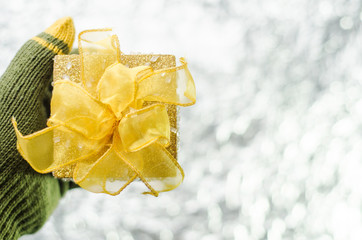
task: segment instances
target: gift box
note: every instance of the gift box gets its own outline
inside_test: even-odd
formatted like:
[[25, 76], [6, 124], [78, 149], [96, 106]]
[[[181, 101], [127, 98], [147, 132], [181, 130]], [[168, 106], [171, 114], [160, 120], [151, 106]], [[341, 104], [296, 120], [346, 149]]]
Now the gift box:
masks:
[[83, 188], [91, 192], [117, 195], [132, 182], [137, 179], [143, 182], [149, 191], [143, 192], [157, 196], [159, 192], [169, 191], [177, 187], [183, 181], [184, 173], [177, 161], [178, 106], [188, 106], [194, 104], [196, 100], [195, 85], [184, 58], [180, 59], [181, 65], [177, 66], [173, 55], [126, 55], [121, 53], [117, 36], [110, 34], [108, 29], [102, 30], [87, 30], [79, 34], [79, 55], [68, 55], [56, 56], [54, 60], [53, 91], [51, 102], [51, 115], [47, 122], [48, 128], [24, 137], [18, 130], [15, 119], [13, 121], [18, 140], [17, 145], [19, 151], [26, 161], [37, 171], [41, 173], [52, 172], [55, 177], [73, 181]]
[[[54, 60], [54, 64], [53, 81], [54, 83], [60, 80], [67, 79], [76, 83], [80, 83], [81, 75], [80, 60], [80, 56], [74, 54], [72, 55], [57, 55]], [[176, 59], [174, 55], [138, 54], [136, 55], [121, 55], [121, 63], [131, 68], [139, 66], [150, 66], [155, 70], [171, 68], [176, 66]], [[166, 106], [171, 128], [170, 137], [170, 145], [165, 149], [177, 160], [178, 139], [177, 137], [178, 129], [178, 105], [164, 104]], [[75, 166], [72, 164], [56, 170], [52, 172], [55, 177], [65, 180], [72, 180], [73, 172]], [[99, 64], [104, 64], [104, 66], [108, 66], [114, 62], [114, 57], [111, 55], [104, 55], [97, 58], [96, 61], [99, 61]], [[151, 102], [145, 102], [145, 106], [153, 103]]]

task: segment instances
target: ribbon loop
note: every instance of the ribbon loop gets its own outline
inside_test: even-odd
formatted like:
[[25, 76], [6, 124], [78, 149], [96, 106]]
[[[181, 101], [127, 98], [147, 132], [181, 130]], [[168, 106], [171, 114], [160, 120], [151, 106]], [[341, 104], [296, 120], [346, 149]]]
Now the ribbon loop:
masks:
[[[111, 34], [111, 29], [102, 29], [98, 30], [87, 30], [80, 33], [78, 38], [79, 40], [79, 51], [81, 63], [81, 81], [83, 85], [83, 88], [87, 90], [91, 95], [96, 96], [96, 90], [98, 83], [104, 72], [108, 66], [115, 62], [119, 62], [119, 49], [117, 48], [119, 44], [114, 44], [114, 42], [119, 40], [112, 35]], [[108, 56], [107, 58], [103, 58], [99, 56]]]
[[119, 134], [125, 151], [130, 152], [134, 152], [139, 150], [157, 141], [164, 147], [168, 146], [170, 141], [170, 124], [165, 105], [155, 104], [137, 111], [132, 112], [124, 116], [121, 121], [118, 127]]
[[138, 86], [137, 98], [146, 101], [151, 101], [160, 102], [178, 105], [182, 106], [186, 106], [193, 105], [196, 101], [196, 92], [194, 82], [192, 77], [187, 67], [187, 63], [185, 59], [181, 58], [180, 60], [182, 64], [181, 66], [173, 68], [159, 70], [152, 73], [145, 77], [139, 81]]
[[59, 81], [54, 84], [53, 94], [51, 103], [52, 115], [48, 121], [48, 125], [52, 126], [60, 124], [65, 126], [72, 130], [84, 135], [90, 139], [101, 139], [107, 136], [111, 132], [116, 120], [114, 115], [103, 103], [98, 101], [91, 96], [82, 88], [78, 84], [65, 80], [63, 81]]

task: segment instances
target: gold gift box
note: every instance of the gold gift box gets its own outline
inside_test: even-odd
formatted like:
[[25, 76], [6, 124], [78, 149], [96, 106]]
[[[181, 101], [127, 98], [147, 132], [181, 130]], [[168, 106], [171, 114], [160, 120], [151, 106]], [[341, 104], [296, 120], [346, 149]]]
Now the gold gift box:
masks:
[[[65, 79], [78, 83], [80, 83], [80, 76], [81, 72], [80, 65], [80, 55], [57, 55], [54, 59], [54, 65], [53, 80], [54, 82]], [[147, 54], [143, 55], [121, 55], [121, 63], [131, 68], [144, 65], [151, 66], [155, 70], [173, 67], [176, 66], [175, 56], [171, 55], [156, 55]], [[177, 140], [178, 119], [178, 107], [174, 105], [166, 104], [171, 129], [170, 140], [170, 145], [167, 149], [176, 160], [177, 158], [177, 146], [178, 138]], [[57, 178], [59, 178], [71, 180], [73, 175], [73, 170], [76, 165], [69, 165], [60, 169], [53, 171], [53, 175]], [[100, 64], [109, 65], [115, 61], [113, 56], [104, 55], [100, 60]], [[150, 103], [145, 102], [145, 105], [149, 105]]]

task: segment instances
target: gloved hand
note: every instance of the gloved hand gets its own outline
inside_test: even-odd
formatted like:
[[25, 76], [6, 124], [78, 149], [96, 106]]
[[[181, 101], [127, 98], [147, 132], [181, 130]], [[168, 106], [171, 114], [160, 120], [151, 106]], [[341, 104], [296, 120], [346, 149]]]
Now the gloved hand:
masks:
[[26, 135], [45, 128], [47, 119], [49, 115], [49, 107], [51, 92], [51, 80], [53, 68], [53, 59], [56, 54], [69, 54], [74, 39], [75, 31], [72, 19], [68, 17], [59, 20], [43, 32], [25, 43], [16, 55], [5, 72], [0, 79], [0, 201], [0, 239], [17, 239], [22, 235], [36, 232], [45, 222], [57, 205], [59, 200], [68, 189], [72, 187], [71, 183], [56, 179], [50, 174], [40, 174], [34, 171], [26, 161], [21, 157], [16, 148], [16, 136], [11, 121], [11, 116], [15, 117], [19, 124], [20, 131]]

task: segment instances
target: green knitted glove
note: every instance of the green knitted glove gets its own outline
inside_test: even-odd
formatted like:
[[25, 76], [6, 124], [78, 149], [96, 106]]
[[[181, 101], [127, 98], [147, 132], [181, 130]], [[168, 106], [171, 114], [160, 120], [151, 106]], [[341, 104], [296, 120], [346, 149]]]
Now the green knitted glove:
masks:
[[57, 205], [59, 200], [66, 191], [71, 188], [70, 184], [56, 179], [50, 174], [43, 175], [35, 172], [25, 160], [21, 157], [16, 148], [16, 136], [11, 121], [12, 115], [16, 118], [19, 124], [20, 131], [26, 135], [45, 128], [47, 119], [49, 115], [49, 109], [51, 82], [53, 67], [53, 59], [56, 54], [67, 54], [71, 49], [75, 33], [73, 22], [70, 17], [60, 19], [45, 31], [25, 43], [16, 55], [3, 75], [0, 79], [0, 197], [0, 239], [17, 239], [22, 235], [36, 232], [45, 222]]

